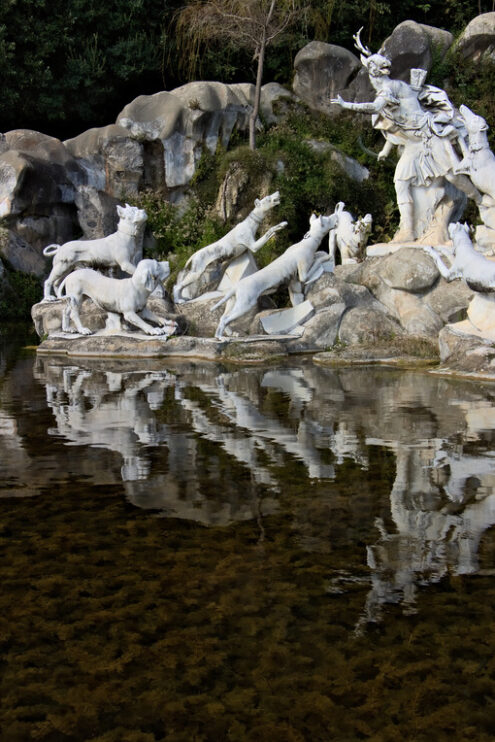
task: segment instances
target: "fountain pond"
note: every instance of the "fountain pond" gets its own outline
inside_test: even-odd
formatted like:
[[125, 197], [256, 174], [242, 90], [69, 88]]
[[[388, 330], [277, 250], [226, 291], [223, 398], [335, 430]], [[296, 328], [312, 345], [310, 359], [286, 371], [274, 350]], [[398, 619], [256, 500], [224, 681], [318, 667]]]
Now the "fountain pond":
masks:
[[324, 368], [307, 359], [276, 366], [238, 368], [195, 362], [70, 360], [23, 351], [10, 340], [2, 346], [0, 361], [0, 569], [2, 589], [0, 596], [0, 737], [5, 740], [218, 741], [491, 740], [495, 733], [495, 669], [492, 606], [495, 600], [495, 386], [418, 372], [371, 367]]

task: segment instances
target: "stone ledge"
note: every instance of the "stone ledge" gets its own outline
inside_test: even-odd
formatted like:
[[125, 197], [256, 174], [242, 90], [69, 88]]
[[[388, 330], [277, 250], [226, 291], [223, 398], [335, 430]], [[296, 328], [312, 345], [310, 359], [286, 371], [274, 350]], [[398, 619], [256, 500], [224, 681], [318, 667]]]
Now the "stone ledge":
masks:
[[62, 355], [72, 357], [129, 358], [196, 358], [209, 361], [221, 361], [244, 364], [265, 362], [284, 359], [288, 354], [284, 341], [294, 338], [292, 336], [270, 337], [264, 336], [252, 336], [248, 338], [225, 339], [220, 341], [213, 338], [199, 338], [187, 336], [172, 337], [160, 336], [148, 336], [140, 333], [79, 335], [59, 332], [52, 334], [38, 346], [37, 353], [44, 355]]

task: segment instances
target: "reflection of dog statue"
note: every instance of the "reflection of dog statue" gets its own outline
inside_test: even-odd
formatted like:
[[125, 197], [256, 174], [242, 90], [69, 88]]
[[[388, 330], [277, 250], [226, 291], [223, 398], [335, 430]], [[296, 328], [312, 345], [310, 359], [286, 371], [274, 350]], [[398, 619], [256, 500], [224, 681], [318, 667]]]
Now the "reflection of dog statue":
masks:
[[469, 236], [469, 225], [460, 223], [451, 223], [448, 228], [449, 234], [453, 241], [453, 261], [449, 269], [442, 260], [438, 251], [430, 246], [421, 246], [434, 260], [441, 275], [449, 282], [457, 278], [463, 278], [471, 289], [480, 292], [489, 292], [495, 290], [495, 263], [485, 257], [475, 249]]
[[367, 242], [372, 226], [372, 214], [367, 214], [356, 221], [349, 212], [344, 210], [344, 205], [342, 202], [338, 211], [339, 217], [337, 226], [329, 232], [329, 252], [334, 266], [336, 250], [339, 250], [342, 264], [359, 262], [363, 257], [363, 252]]
[[52, 289], [57, 293], [57, 288], [65, 276], [75, 269], [78, 264], [85, 264], [109, 267], [120, 267], [122, 271], [132, 275], [142, 254], [142, 242], [145, 223], [147, 218], [146, 211], [127, 205], [125, 207], [117, 206], [117, 211], [120, 218], [116, 232], [103, 238], [91, 240], [76, 240], [60, 245], [53, 244], [46, 247], [42, 253], [46, 256], [53, 257], [52, 269], [44, 285], [44, 301], [53, 300]]
[[284, 253], [269, 264], [255, 273], [240, 280], [213, 308], [217, 307], [226, 302], [235, 294], [235, 302], [233, 307], [225, 312], [220, 321], [215, 334], [216, 338], [221, 338], [226, 326], [233, 321], [246, 313], [255, 306], [259, 297], [268, 291], [277, 287], [284, 281], [296, 276], [302, 284], [311, 279], [311, 274], [319, 269], [320, 263], [328, 260], [328, 255], [324, 253], [320, 258], [314, 259], [315, 253], [323, 238], [338, 222], [338, 212], [328, 216], [317, 216], [312, 214], [310, 218], [310, 230], [301, 241], [286, 249]]
[[200, 249], [189, 258], [185, 266], [185, 275], [174, 285], [173, 294], [175, 303], [181, 303], [185, 301], [182, 292], [185, 287], [197, 281], [210, 263], [219, 260], [237, 257], [247, 250], [255, 253], [268, 242], [271, 237], [286, 226], [288, 222], [282, 222], [270, 228], [260, 239], [256, 240], [256, 232], [263, 220], [272, 208], [280, 204], [280, 193], [276, 192], [260, 200], [255, 199], [255, 207], [246, 218], [220, 239], [213, 243]]
[[[79, 314], [79, 309], [83, 296], [87, 296], [98, 306], [108, 313], [109, 319], [117, 320], [121, 314], [125, 320], [149, 335], [171, 335], [177, 328], [176, 323], [159, 317], [145, 306], [148, 298], [157, 286], [169, 276], [170, 271], [168, 262], [145, 259], [139, 262], [132, 276], [127, 279], [109, 278], [89, 268], [77, 270], [67, 276], [63, 281], [58, 290], [59, 297], [65, 289], [67, 300], [62, 319], [62, 328], [64, 332], [73, 332], [70, 327], [71, 317], [78, 333], [88, 335], [92, 332], [82, 324]], [[144, 320], [149, 320], [161, 326], [155, 328]]]

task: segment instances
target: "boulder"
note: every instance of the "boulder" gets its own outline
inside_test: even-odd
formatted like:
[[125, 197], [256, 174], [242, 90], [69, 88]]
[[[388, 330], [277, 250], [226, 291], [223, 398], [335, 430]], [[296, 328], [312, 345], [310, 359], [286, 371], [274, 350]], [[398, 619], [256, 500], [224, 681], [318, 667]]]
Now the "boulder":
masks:
[[346, 305], [342, 302], [338, 302], [328, 307], [318, 310], [304, 325], [304, 332], [302, 336], [286, 343], [289, 353], [307, 352], [324, 350], [329, 348], [334, 345], [337, 340], [341, 319], [346, 309]]
[[493, 379], [495, 372], [495, 348], [493, 343], [464, 331], [456, 325], [447, 325], [439, 332], [439, 340], [440, 358], [445, 367], [438, 369], [438, 373], [449, 373], [469, 375]]
[[318, 140], [305, 140], [312, 150], [319, 154], [322, 153], [330, 152], [331, 159], [339, 165], [349, 178], [358, 182], [362, 182], [369, 178], [369, 170], [353, 158], [345, 154], [331, 143]]
[[116, 231], [118, 220], [118, 215], [116, 207], [120, 203], [119, 200], [109, 195], [103, 190], [99, 190], [91, 186], [80, 186], [75, 196], [75, 204], [77, 208], [78, 221], [79, 225], [82, 230], [84, 238], [89, 240], [96, 239], [111, 234]]
[[249, 181], [249, 176], [247, 170], [238, 162], [231, 163], [227, 172], [219, 189], [215, 206], [215, 212], [224, 222], [229, 221], [235, 217], [239, 212], [240, 201], [245, 188]]
[[30, 130], [15, 130], [6, 134], [3, 142], [9, 147], [0, 154], [0, 216], [8, 231], [7, 239], [2, 240], [1, 253], [17, 270], [41, 275], [45, 269], [45, 261], [41, 252], [47, 244], [64, 242], [73, 237], [77, 223], [74, 199], [79, 185], [84, 182], [84, 172], [73, 157], [59, 140]]
[[377, 344], [391, 339], [397, 336], [404, 335], [404, 331], [398, 322], [387, 314], [377, 301], [365, 306], [355, 306], [346, 311], [341, 320], [338, 336], [340, 341], [349, 345], [366, 344]]
[[[263, 121], [269, 125], [276, 124], [280, 119], [288, 110], [290, 101], [294, 101], [295, 97], [288, 89], [275, 82], [271, 82], [262, 86], [261, 91], [260, 110]], [[252, 101], [250, 95], [248, 100]]]
[[417, 23], [411, 20], [406, 20], [398, 25], [385, 41], [380, 49], [380, 53], [392, 60], [391, 77], [401, 79], [409, 82], [409, 76], [411, 68], [420, 68], [429, 71], [432, 65], [434, 54], [437, 49], [439, 53], [444, 54], [452, 44], [454, 40], [453, 35], [447, 31], [433, 27]]
[[309, 300], [317, 310], [326, 307], [331, 306], [336, 303], [343, 302], [347, 308], [368, 305], [376, 301], [371, 293], [366, 287], [361, 285], [348, 283], [344, 280], [334, 273], [323, 273], [322, 276], [308, 287], [305, 298]]
[[417, 248], [403, 248], [385, 257], [380, 265], [380, 278], [391, 288], [404, 290], [414, 293], [419, 293], [432, 287], [439, 277], [439, 272], [432, 258], [422, 250]]
[[473, 292], [464, 281], [458, 280], [447, 283], [443, 278], [440, 278], [437, 284], [425, 295], [424, 300], [431, 310], [437, 314], [442, 319], [444, 323], [449, 323], [456, 322], [465, 318], [468, 306], [473, 296]]
[[461, 54], [466, 59], [476, 62], [481, 61], [485, 55], [495, 60], [495, 12], [489, 12], [475, 17], [467, 26], [455, 44], [455, 50]]
[[193, 176], [204, 147], [214, 154], [219, 141], [226, 148], [234, 128], [247, 129], [251, 99], [247, 94], [254, 87], [243, 85], [227, 85], [217, 82], [191, 82], [170, 92], [164, 91], [148, 96], [140, 96], [125, 107], [117, 118], [117, 124], [127, 130], [135, 141], [161, 142], [164, 152], [164, 180], [167, 188], [175, 188], [187, 185]]
[[113, 124], [105, 127], [91, 129], [70, 140], [65, 141], [65, 145], [68, 150], [77, 160], [80, 166], [84, 169], [87, 178], [86, 183], [101, 191], [105, 191], [110, 195], [122, 200], [127, 195], [136, 195], [144, 179], [144, 167], [143, 144], [130, 137], [128, 129]]
[[[390, 314], [399, 321], [403, 329], [410, 334], [434, 337], [444, 324], [440, 316], [433, 311], [423, 299], [425, 292], [438, 279], [438, 274], [434, 274], [435, 267], [426, 254], [416, 248], [412, 248], [412, 255], [408, 248], [402, 248], [396, 252], [383, 258], [373, 258], [365, 262], [360, 272], [360, 282], [367, 287], [376, 299], [385, 306]], [[402, 270], [402, 256], [405, 252], [410, 260], [408, 270]]]
[[351, 52], [344, 48], [331, 44], [319, 41], [312, 41], [300, 50], [296, 56], [294, 62], [295, 74], [293, 84], [294, 93], [313, 109], [328, 112], [332, 109], [336, 114], [339, 109], [329, 103], [329, 99], [335, 97], [347, 87], [361, 66], [359, 59]]

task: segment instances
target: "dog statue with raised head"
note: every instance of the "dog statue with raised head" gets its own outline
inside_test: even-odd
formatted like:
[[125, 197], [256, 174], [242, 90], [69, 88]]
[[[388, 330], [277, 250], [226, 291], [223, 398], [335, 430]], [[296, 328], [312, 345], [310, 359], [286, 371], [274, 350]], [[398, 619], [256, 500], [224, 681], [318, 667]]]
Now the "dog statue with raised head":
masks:
[[116, 232], [103, 238], [91, 240], [76, 240], [60, 245], [52, 244], [44, 248], [43, 254], [49, 257], [53, 256], [52, 270], [44, 284], [44, 293], [43, 302], [57, 299], [51, 292], [56, 292], [64, 277], [81, 265], [89, 265], [103, 267], [119, 267], [123, 272], [133, 275], [138, 261], [142, 256], [142, 246], [145, 223], [148, 217], [144, 210], [126, 204], [125, 207], [117, 206], [119, 221]]
[[269, 264], [255, 273], [240, 280], [213, 308], [214, 309], [227, 301], [235, 295], [234, 305], [226, 310], [219, 323], [215, 335], [219, 339], [223, 336], [223, 332], [228, 324], [245, 314], [256, 305], [258, 298], [263, 294], [277, 287], [283, 282], [295, 277], [303, 284], [311, 280], [313, 274], [319, 270], [321, 263], [328, 260], [328, 254], [324, 253], [315, 259], [315, 254], [323, 238], [338, 222], [339, 215], [336, 211], [333, 215], [317, 217], [314, 213], [310, 218], [310, 228], [302, 240], [286, 249], [284, 253]]
[[[62, 331], [67, 332], [77, 332], [84, 335], [92, 334], [90, 330], [82, 324], [79, 313], [79, 309], [84, 296], [88, 297], [99, 307], [108, 313], [109, 319], [115, 322], [122, 316], [125, 321], [149, 335], [170, 335], [178, 328], [175, 322], [161, 318], [146, 307], [148, 298], [155, 288], [170, 275], [169, 261], [160, 261], [145, 259], [139, 262], [131, 278], [119, 279], [107, 277], [94, 270], [87, 268], [80, 269], [71, 273], [63, 280], [58, 289], [58, 295], [60, 299], [65, 289], [66, 301], [62, 317]], [[146, 320], [157, 323], [158, 327], [150, 325]], [[76, 329], [71, 328], [71, 318]]]
[[186, 301], [182, 294], [183, 290], [192, 283], [198, 281], [205, 269], [214, 261], [237, 257], [247, 250], [255, 253], [262, 247], [280, 230], [287, 226], [287, 222], [282, 222], [268, 229], [263, 236], [256, 240], [256, 233], [263, 220], [272, 208], [280, 204], [280, 196], [278, 191], [260, 200], [256, 198], [254, 208], [246, 218], [216, 242], [202, 248], [194, 253], [187, 261], [183, 274], [173, 288], [174, 303], [182, 303]]
[[[430, 246], [423, 245], [420, 247], [432, 257], [441, 275], [449, 282], [457, 278], [463, 278], [469, 287], [475, 291], [482, 292], [491, 292], [495, 290], [495, 262], [487, 258], [481, 253], [475, 249], [469, 236], [470, 230], [468, 224], [453, 223], [448, 226], [449, 234], [453, 242], [453, 259], [449, 268], [443, 261], [440, 253], [441, 252]], [[448, 252], [443, 249], [441, 253], [448, 256]]]
[[476, 114], [465, 105], [461, 105], [459, 110], [468, 134], [468, 151], [463, 159], [455, 169], [456, 173], [467, 174], [477, 189], [495, 201], [495, 157], [490, 148], [487, 133], [489, 127], [484, 118]]

